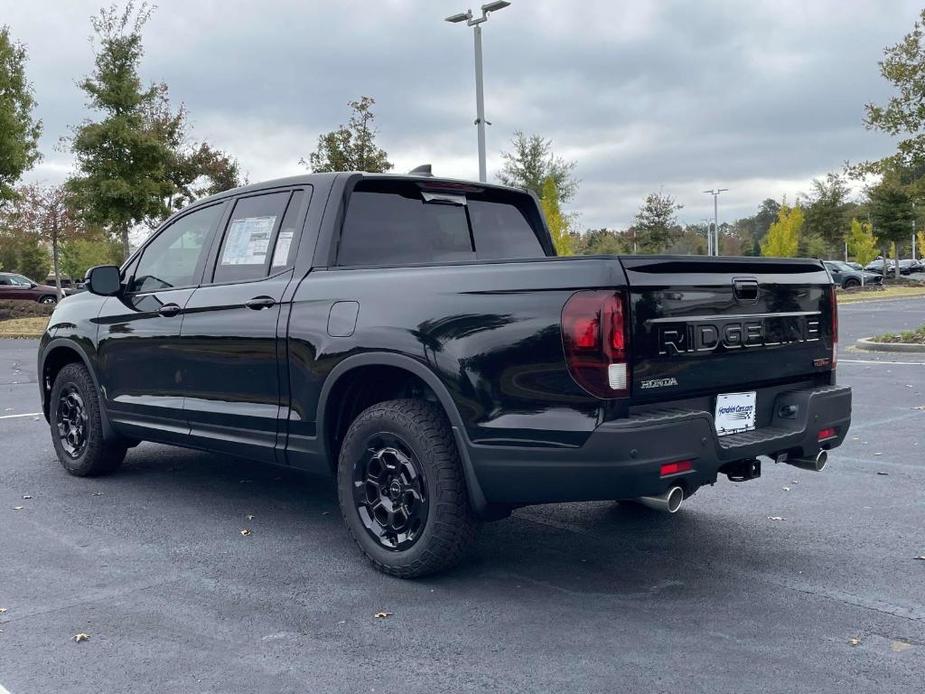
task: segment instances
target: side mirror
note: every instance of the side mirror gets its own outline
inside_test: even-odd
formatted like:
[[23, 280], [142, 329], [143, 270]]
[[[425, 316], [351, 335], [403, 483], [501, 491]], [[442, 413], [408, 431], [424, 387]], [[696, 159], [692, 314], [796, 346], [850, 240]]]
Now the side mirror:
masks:
[[119, 267], [112, 265], [100, 265], [89, 269], [86, 276], [86, 287], [91, 293], [102, 296], [117, 296], [121, 291], [121, 276]]

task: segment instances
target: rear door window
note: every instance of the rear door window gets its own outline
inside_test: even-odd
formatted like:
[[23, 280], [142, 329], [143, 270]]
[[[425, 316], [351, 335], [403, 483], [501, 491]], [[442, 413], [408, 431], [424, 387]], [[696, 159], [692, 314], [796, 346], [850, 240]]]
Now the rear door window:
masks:
[[477, 254], [480, 259], [503, 259], [544, 257], [545, 253], [534, 230], [523, 208], [514, 204], [510, 201], [499, 201], [474, 199], [469, 202], [469, 211]]
[[[213, 283], [232, 283], [254, 280], [267, 276], [270, 261], [275, 255], [274, 245], [281, 220], [285, 212], [291, 196], [289, 191], [244, 197], [236, 201], [234, 209], [228, 221], [217, 260], [213, 278]], [[288, 247], [282, 260], [284, 266], [288, 259]], [[291, 247], [292, 234], [289, 238]]]

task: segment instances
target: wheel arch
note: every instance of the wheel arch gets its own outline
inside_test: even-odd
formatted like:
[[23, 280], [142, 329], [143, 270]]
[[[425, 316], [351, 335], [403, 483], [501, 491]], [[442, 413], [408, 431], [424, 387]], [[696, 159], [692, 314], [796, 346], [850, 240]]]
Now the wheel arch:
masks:
[[58, 338], [50, 341], [43, 349], [39, 366], [39, 374], [42, 399], [42, 408], [46, 421], [50, 421], [50, 392], [56, 376], [69, 363], [80, 363], [86, 368], [97, 391], [100, 395], [100, 413], [103, 430], [104, 438], [116, 438], [103, 401], [102, 392], [97, 375], [91, 364], [91, 360], [82, 346], [75, 342], [66, 338]]
[[[447, 416], [457, 445], [471, 504], [475, 513], [482, 513], [488, 505], [475, 473], [469, 454], [469, 448], [462, 418], [447, 387], [431, 369], [419, 361], [402, 354], [372, 352], [350, 356], [339, 363], [326, 378], [319, 397], [317, 417], [317, 429], [323, 450], [332, 466], [336, 468], [339, 449], [338, 430], [345, 430], [344, 423], [341, 419], [343, 396], [351, 395], [351, 388], [364, 376], [389, 374], [386, 380], [398, 377], [414, 380], [405, 380], [402, 384], [418, 383], [426, 388]], [[371, 404], [384, 399], [372, 399]], [[383, 392], [389, 392], [388, 386]]]

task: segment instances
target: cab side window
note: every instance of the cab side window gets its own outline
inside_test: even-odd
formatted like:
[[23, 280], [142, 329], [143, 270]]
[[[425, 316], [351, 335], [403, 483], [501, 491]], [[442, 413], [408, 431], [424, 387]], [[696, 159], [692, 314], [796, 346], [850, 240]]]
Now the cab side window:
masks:
[[129, 287], [129, 292], [147, 292], [193, 286], [197, 284], [214, 229], [224, 205], [217, 204], [193, 212], [182, 217], [161, 232], [144, 249]]

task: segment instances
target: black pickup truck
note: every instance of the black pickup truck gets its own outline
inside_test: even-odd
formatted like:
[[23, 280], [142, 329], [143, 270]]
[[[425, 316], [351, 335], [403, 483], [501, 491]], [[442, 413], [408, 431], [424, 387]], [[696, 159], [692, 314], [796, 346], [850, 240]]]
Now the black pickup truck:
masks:
[[378, 569], [405, 578], [451, 566], [472, 540], [479, 521], [502, 518], [517, 506], [561, 501], [634, 499], [670, 512], [720, 473], [737, 482], [760, 476], [759, 455], [813, 470], [823, 468], [827, 451], [841, 444], [850, 426], [851, 389], [836, 385], [837, 316], [834, 284], [819, 260], [635, 256], [557, 257], [535, 197], [523, 190], [428, 177], [341, 173], [300, 176], [237, 189], [198, 202], [167, 220], [122, 267], [100, 266], [88, 272], [87, 292], [61, 301], [50, 321], [37, 355], [42, 401], [58, 457], [68, 473], [94, 476], [115, 470], [130, 447], [144, 440], [202, 449], [335, 476], [345, 525], [363, 551]]

